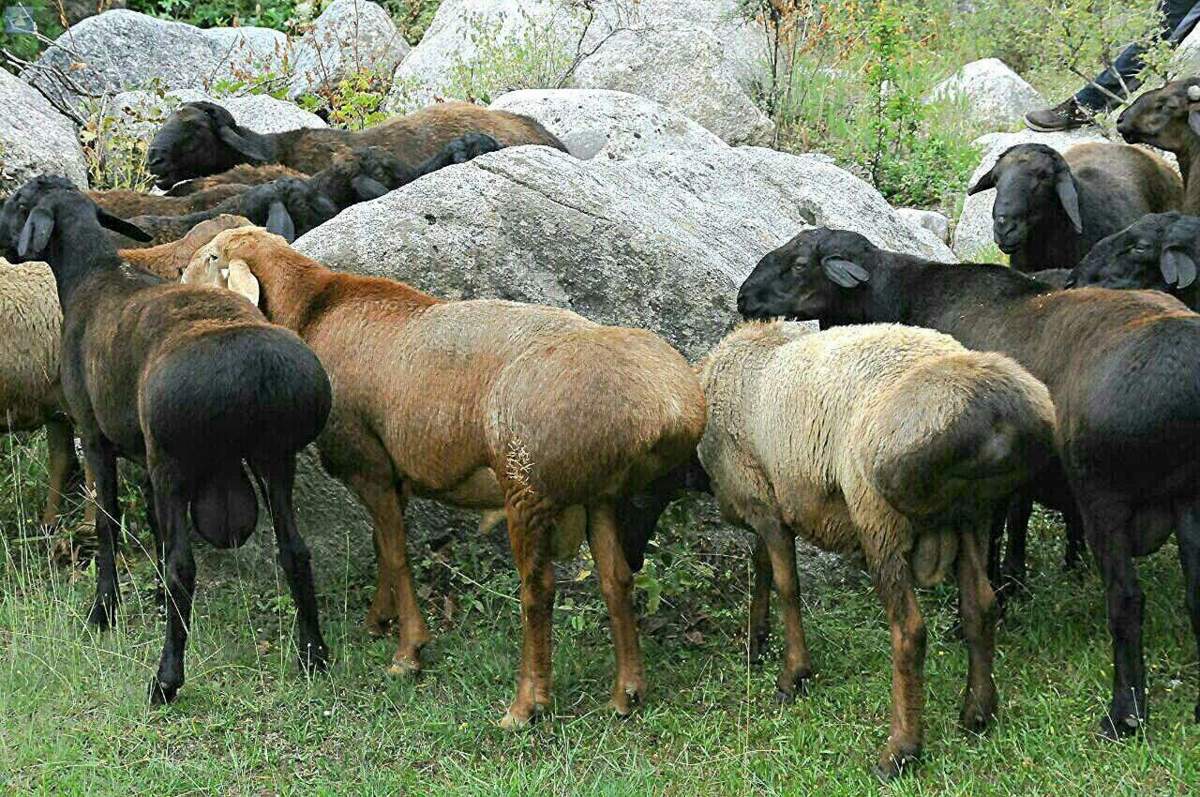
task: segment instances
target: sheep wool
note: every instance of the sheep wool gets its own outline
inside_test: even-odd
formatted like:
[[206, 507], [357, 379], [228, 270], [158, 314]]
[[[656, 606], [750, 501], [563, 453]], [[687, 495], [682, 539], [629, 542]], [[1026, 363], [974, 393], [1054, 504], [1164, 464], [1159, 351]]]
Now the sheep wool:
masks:
[[60, 331], [62, 323], [62, 314], [53, 276], [48, 266], [40, 262], [13, 264], [0, 257], [0, 409], [9, 430], [39, 429], [48, 417], [59, 410], [58, 388]]

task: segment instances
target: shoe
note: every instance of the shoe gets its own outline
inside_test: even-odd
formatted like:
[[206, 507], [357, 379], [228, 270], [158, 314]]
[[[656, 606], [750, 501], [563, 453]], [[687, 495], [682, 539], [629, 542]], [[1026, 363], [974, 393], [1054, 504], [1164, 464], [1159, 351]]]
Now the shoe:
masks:
[[1027, 113], [1024, 118], [1027, 127], [1038, 132], [1060, 132], [1079, 128], [1093, 123], [1094, 113], [1078, 104], [1072, 96], [1053, 108], [1034, 111]]

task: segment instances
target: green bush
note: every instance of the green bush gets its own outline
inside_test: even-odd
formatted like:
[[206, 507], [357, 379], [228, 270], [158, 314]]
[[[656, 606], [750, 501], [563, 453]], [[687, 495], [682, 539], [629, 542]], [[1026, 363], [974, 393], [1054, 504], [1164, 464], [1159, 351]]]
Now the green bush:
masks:
[[197, 3], [186, 0], [132, 0], [127, 4], [130, 9], [154, 16], [185, 22], [201, 27], [227, 26], [235, 23], [241, 25], [286, 29], [295, 17], [296, 4], [295, 0], [209, 0]]

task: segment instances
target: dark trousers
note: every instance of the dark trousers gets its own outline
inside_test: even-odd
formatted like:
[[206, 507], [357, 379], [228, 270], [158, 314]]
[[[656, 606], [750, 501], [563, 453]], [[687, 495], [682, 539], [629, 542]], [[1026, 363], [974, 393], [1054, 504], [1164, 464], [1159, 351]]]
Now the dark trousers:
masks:
[[[1095, 111], [1104, 110], [1120, 104], [1097, 86], [1120, 97], [1125, 97], [1125, 88], [1132, 90], [1140, 84], [1133, 78], [1143, 67], [1141, 59], [1143, 48], [1135, 44], [1122, 51], [1111, 67], [1100, 74], [1094, 81], [1094, 85], [1089, 85], [1075, 95], [1075, 99], [1080, 106]], [[1200, 3], [1195, 0], [1160, 0], [1159, 10], [1164, 16], [1161, 36], [1177, 45], [1190, 33], [1200, 19]]]

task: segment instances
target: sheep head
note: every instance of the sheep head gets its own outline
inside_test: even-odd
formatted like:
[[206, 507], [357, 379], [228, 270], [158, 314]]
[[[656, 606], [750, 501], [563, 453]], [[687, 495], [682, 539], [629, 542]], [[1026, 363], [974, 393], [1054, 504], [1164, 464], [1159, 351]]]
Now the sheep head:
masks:
[[296, 178], [282, 178], [273, 182], [254, 187], [241, 197], [240, 212], [253, 223], [281, 236], [288, 242], [331, 219], [338, 214], [339, 208], [334, 202], [307, 182]]
[[996, 194], [993, 210], [993, 235], [998, 247], [1005, 253], [1011, 255], [1028, 245], [1035, 229], [1064, 212], [1076, 234], [1082, 232], [1082, 221], [1077, 190], [1070, 168], [1060, 154], [1048, 146], [1037, 144], [1020, 144], [1005, 151], [990, 171], [978, 180], [968, 191], [968, 195], [995, 188]]
[[48, 249], [57, 229], [70, 217], [93, 221], [104, 227], [141, 242], [148, 242], [152, 238], [138, 227], [105, 211], [78, 190], [76, 186], [64, 177], [44, 174], [34, 178], [26, 183], [6, 201], [0, 214], [0, 254], [12, 262], [23, 262], [45, 258], [41, 257]]
[[866, 290], [861, 289], [870, 279], [870, 267], [878, 250], [864, 237], [849, 231], [821, 228], [802, 232], [786, 244], [765, 256], [742, 285], [738, 295], [738, 311], [747, 319], [789, 318], [799, 320], [817, 320], [824, 324], [852, 323], [863, 315]]
[[[1070, 283], [1071, 287], [1102, 287], [1116, 289], [1153, 289], [1168, 292], [1179, 287], [1181, 269], [1186, 273], [1189, 267], [1181, 262], [1187, 255], [1187, 249], [1180, 246], [1185, 242], [1178, 238], [1171, 252], [1166, 247], [1168, 234], [1174, 224], [1184, 218], [1177, 212], [1146, 215], [1127, 228], [1098, 242], [1074, 271]], [[1186, 280], [1188, 285], [1195, 277], [1195, 267], [1193, 262], [1190, 266], [1191, 278]], [[1172, 275], [1170, 282], [1164, 278], [1169, 269]]]
[[1200, 135], [1200, 78], [1194, 77], [1169, 83], [1157, 89], [1146, 91], [1124, 110], [1118, 118], [1118, 130], [1127, 143], [1145, 143], [1179, 154]]
[[270, 162], [270, 156], [251, 133], [238, 125], [228, 110], [211, 102], [194, 102], [183, 105], [172, 114], [152, 140], [148, 153], [148, 168], [157, 178], [157, 185], [165, 190], [180, 181], [219, 173], [241, 164], [264, 164]]

